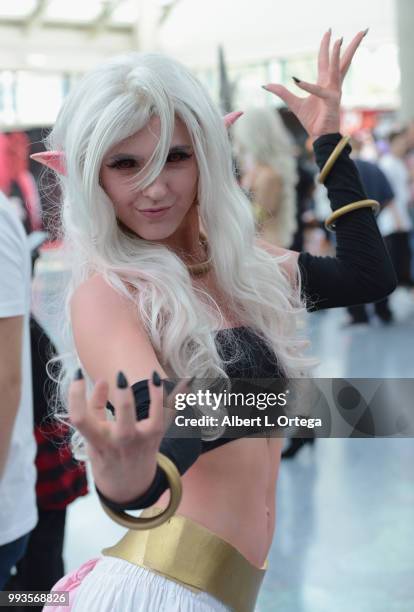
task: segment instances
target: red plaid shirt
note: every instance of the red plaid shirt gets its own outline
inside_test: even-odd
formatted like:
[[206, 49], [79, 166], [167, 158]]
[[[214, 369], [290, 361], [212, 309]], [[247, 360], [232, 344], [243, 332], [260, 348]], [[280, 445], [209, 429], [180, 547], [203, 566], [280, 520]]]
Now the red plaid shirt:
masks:
[[56, 422], [48, 425], [44, 424], [39, 427], [35, 427], [35, 435], [38, 448], [35, 462], [38, 474], [36, 485], [36, 493], [38, 506], [44, 510], [63, 509], [78, 497], [88, 494], [85, 464], [77, 462], [73, 457], [67, 440], [68, 434], [68, 428]]

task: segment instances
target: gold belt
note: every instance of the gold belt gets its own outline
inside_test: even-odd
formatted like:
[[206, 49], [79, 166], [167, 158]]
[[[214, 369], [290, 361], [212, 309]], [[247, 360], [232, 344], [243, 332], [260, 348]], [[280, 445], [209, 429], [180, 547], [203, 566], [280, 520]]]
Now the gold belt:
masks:
[[[175, 581], [196, 592], [204, 591], [215, 597], [236, 612], [253, 612], [258, 593], [268, 564], [267, 559], [261, 569], [253, 565], [233, 546], [200, 524], [186, 517], [176, 514], [160, 526], [150, 530], [129, 530], [126, 534], [115, 546], [106, 548], [101, 552], [105, 555], [117, 557], [155, 572]], [[151, 516], [160, 512], [160, 508], [153, 507], [144, 510], [141, 516]]]

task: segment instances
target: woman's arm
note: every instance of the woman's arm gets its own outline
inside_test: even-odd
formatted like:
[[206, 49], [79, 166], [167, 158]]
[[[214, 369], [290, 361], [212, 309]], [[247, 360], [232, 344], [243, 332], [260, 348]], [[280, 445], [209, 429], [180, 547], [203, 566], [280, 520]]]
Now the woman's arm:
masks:
[[[159, 452], [167, 456], [176, 466], [181, 476], [195, 463], [202, 450], [201, 433], [199, 437], [184, 438], [180, 437], [174, 438], [174, 434], [177, 430], [177, 426], [172, 422], [160, 443]], [[100, 498], [111, 508], [116, 511], [142, 509], [152, 506], [168, 488], [168, 483], [164, 471], [157, 465], [156, 473], [151, 484], [145, 492], [126, 504], [120, 504], [105, 497], [98, 488], [97, 492]], [[148, 419], [151, 404], [148, 380], [141, 380], [131, 386], [134, 397], [137, 420]], [[194, 410], [188, 405], [181, 413], [184, 418], [192, 418], [196, 416]], [[169, 381], [164, 381], [164, 388], [167, 393], [171, 393], [175, 385]], [[108, 402], [107, 407], [115, 414], [115, 408]], [[192, 427], [192, 432], [196, 431]]]
[[[336, 257], [317, 257], [304, 252], [297, 256], [302, 283], [302, 294], [309, 310], [356, 304], [378, 300], [389, 294], [397, 286], [394, 271], [371, 210], [360, 209], [339, 217], [336, 223], [336, 236], [337, 240]], [[293, 77], [297, 86], [311, 95], [304, 98], [295, 95], [281, 84], [270, 84], [264, 87], [281, 98], [297, 117], [313, 141], [317, 164], [322, 168], [340, 138], [339, 132], [341, 91], [343, 81], [357, 49], [368, 31], [359, 32], [353, 39], [341, 57], [342, 39], [337, 40], [330, 51], [331, 30], [327, 30], [322, 39], [318, 57], [318, 77], [315, 85]], [[332, 209], [335, 210], [347, 204], [366, 198], [356, 167], [349, 157], [350, 147], [347, 147], [336, 161], [325, 182]]]
[[[382, 299], [396, 288], [396, 277], [391, 261], [377, 226], [372, 210], [365, 208], [341, 216], [336, 223], [336, 257], [322, 257], [303, 252], [298, 256], [298, 261], [302, 284], [302, 293], [309, 311], [373, 302]], [[326, 185], [332, 210], [335, 210], [349, 203], [367, 198], [355, 165], [349, 156], [351, 149], [348, 145], [336, 162], [326, 180]], [[340, 138], [340, 134], [323, 135], [314, 142], [316, 160], [321, 170]]]
[[[336, 256], [315, 256], [305, 252], [299, 253], [272, 246], [262, 242], [261, 246], [276, 255], [290, 254], [289, 259], [283, 263], [293, 283], [297, 282], [296, 272], [298, 263], [302, 289], [302, 295], [309, 311], [372, 302], [383, 298], [394, 290], [396, 286], [395, 272], [371, 209], [360, 209], [342, 216], [336, 221]], [[349, 155], [351, 149], [348, 145], [333, 167], [326, 181], [332, 211], [353, 201], [367, 199], [357, 170]], [[321, 169], [341, 136], [339, 134], [323, 135], [315, 141], [314, 146], [317, 163]]]
[[[196, 460], [201, 451], [201, 439], [164, 438], [165, 429], [174, 413], [164, 414], [163, 389], [155, 386], [151, 380], [153, 371], [158, 372], [162, 378], [166, 377], [147, 335], [136, 314], [135, 309], [128, 299], [120, 295], [99, 276], [94, 276], [77, 289], [71, 301], [71, 315], [74, 336], [79, 358], [92, 380], [97, 381], [91, 399], [86, 401], [84, 380], [77, 380], [72, 383], [69, 398], [69, 409], [71, 421], [86, 439], [88, 452], [96, 485], [102, 495], [112, 507], [130, 507], [130, 502], [143, 494], [143, 505], [137, 504], [132, 507], [140, 508], [152, 505], [167, 488], [167, 482], [156, 461], [156, 455], [158, 451], [168, 456], [176, 465], [182, 475]], [[118, 371], [124, 372], [128, 381], [136, 381], [131, 388], [125, 389], [115, 385]], [[115, 422], [107, 421], [104, 409], [109, 399], [114, 408]], [[183, 391], [181, 381], [174, 390]]]

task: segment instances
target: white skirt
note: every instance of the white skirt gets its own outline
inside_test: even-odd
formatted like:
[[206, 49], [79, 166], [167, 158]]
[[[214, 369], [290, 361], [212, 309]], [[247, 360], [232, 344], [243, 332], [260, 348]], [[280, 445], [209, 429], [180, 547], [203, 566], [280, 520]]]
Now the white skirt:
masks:
[[196, 593], [176, 582], [144, 568], [137, 566], [119, 558], [103, 556], [82, 581], [76, 592], [71, 609], [72, 612], [231, 612], [229, 608], [208, 593]]

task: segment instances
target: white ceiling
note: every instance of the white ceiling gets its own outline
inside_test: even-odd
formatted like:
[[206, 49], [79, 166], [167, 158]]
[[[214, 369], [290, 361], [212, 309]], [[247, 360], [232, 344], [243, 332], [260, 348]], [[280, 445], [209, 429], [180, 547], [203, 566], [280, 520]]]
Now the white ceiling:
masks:
[[131, 26], [137, 22], [140, 4], [139, 0], [16, 0], [10, 1], [2, 0], [0, 4], [0, 23], [30, 26], [33, 21], [41, 22], [43, 26], [58, 25], [88, 25], [92, 26], [104, 17], [106, 21], [107, 27], [127, 25]]
[[179, 0], [0, 0], [0, 70], [41, 70], [49, 72], [58, 72], [75, 73], [89, 70], [109, 56], [142, 47], [146, 35], [147, 44], [151, 45], [154, 38], [153, 34], [164, 21]]
[[322, 33], [331, 25], [335, 36], [344, 35], [346, 43], [355, 31], [371, 27], [364, 44], [369, 49], [395, 41], [395, 0], [347, 0], [339, 4], [330, 0], [223, 0], [0, 0], [0, 70], [38, 70], [66, 72], [84, 72], [109, 56], [133, 49], [161, 50], [179, 59], [192, 68], [202, 69], [216, 66], [217, 46], [223, 45], [229, 66], [240, 66], [272, 59], [299, 57], [314, 54]]
[[223, 45], [229, 65], [237, 66], [273, 58], [283, 58], [315, 53], [323, 33], [331, 26], [335, 37], [343, 36], [346, 44], [358, 30], [370, 29], [363, 45], [374, 46], [395, 41], [395, 0], [293, 0], [180, 0], [161, 29], [159, 39], [163, 49], [190, 66], [202, 68], [214, 65], [218, 45]]
[[[294, 74], [309, 79], [321, 34], [331, 25], [335, 37], [344, 35], [346, 44], [356, 31], [369, 27], [370, 31], [358, 53], [344, 92], [344, 102], [350, 107], [360, 104], [385, 107], [398, 105], [399, 74], [395, 8], [396, 0], [347, 0], [339, 4], [330, 0], [202, 0], [0, 0], [0, 90], [3, 86], [3, 108], [0, 112], [0, 121], [44, 124], [53, 121], [62, 98], [62, 75], [70, 75], [71, 81], [111, 56], [131, 50], [160, 50], [180, 60], [208, 80], [205, 84], [212, 90], [217, 89], [217, 48], [223, 46], [230, 76], [237, 81], [245, 99], [253, 103], [258, 82], [266, 78], [282, 79]], [[18, 94], [28, 105], [13, 109], [13, 97]], [[43, 113], [34, 114], [35, 100]], [[19, 83], [14, 95], [11, 82]], [[283, 63], [285, 74], [279, 74]], [[269, 75], [262, 74], [265, 65]]]

